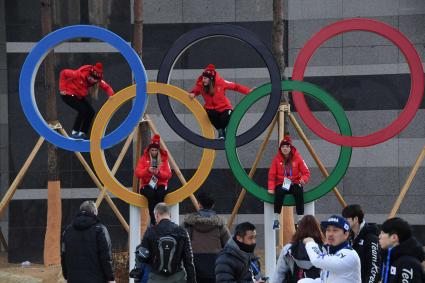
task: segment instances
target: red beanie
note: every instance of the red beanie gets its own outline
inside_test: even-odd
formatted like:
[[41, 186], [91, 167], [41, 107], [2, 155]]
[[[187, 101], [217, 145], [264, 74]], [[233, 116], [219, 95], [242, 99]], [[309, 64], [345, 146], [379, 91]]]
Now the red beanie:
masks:
[[160, 136], [156, 134], [152, 137], [151, 142], [149, 145], [149, 149], [151, 148], [155, 148], [159, 149], [160, 147]]
[[204, 70], [202, 74], [202, 76], [206, 77], [210, 79], [214, 80], [216, 76], [216, 72], [215, 67], [213, 64], [209, 64]]
[[286, 135], [280, 143], [279, 148], [280, 148], [284, 145], [290, 145], [291, 147], [293, 146], [291, 137], [288, 135]]
[[91, 71], [95, 77], [102, 78], [103, 74], [103, 67], [102, 63], [98, 62], [93, 66], [93, 67]]

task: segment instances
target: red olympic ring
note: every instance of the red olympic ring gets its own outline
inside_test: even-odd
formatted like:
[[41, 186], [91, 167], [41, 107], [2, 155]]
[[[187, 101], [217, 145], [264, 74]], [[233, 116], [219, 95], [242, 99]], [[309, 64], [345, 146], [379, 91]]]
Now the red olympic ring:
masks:
[[308, 62], [315, 51], [323, 42], [341, 33], [356, 30], [372, 32], [382, 36], [389, 40], [399, 48], [406, 58], [411, 74], [411, 87], [409, 97], [405, 107], [397, 119], [392, 122], [389, 126], [366, 136], [343, 136], [323, 126], [320, 121], [316, 119], [306, 103], [303, 93], [298, 92], [294, 92], [293, 98], [296, 108], [305, 124], [316, 134], [322, 138], [336, 145], [356, 147], [365, 147], [381, 143], [395, 136], [408, 125], [415, 115], [422, 101], [424, 90], [424, 72], [420, 58], [416, 50], [410, 41], [399, 31], [388, 25], [371, 19], [358, 18], [339, 21], [324, 28], [317, 33], [307, 42], [298, 55], [293, 68], [292, 80], [303, 80], [306, 67]]

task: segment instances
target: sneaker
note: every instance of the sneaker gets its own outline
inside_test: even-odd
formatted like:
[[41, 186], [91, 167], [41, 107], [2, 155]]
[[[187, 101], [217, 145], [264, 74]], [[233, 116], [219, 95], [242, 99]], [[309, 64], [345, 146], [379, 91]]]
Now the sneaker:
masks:
[[75, 134], [71, 134], [70, 137], [72, 139], [79, 140], [83, 140], [83, 138], [77, 133], [73, 133]]
[[218, 139], [224, 140], [225, 138], [225, 130], [223, 129], [218, 129]]
[[273, 226], [273, 230], [277, 230], [280, 229], [280, 225], [279, 220], [274, 220]]
[[79, 136], [81, 140], [88, 140], [89, 138], [85, 133], [81, 133]]

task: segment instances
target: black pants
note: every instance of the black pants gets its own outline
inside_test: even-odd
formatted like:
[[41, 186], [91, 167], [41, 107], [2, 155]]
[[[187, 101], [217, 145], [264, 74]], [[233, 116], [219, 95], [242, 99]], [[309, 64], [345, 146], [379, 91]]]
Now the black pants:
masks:
[[92, 121], [95, 115], [95, 111], [88, 101], [84, 98], [80, 99], [75, 96], [67, 95], [61, 95], [63, 101], [72, 108], [78, 112], [77, 116], [74, 123], [73, 130], [78, 132], [80, 131], [89, 134], [90, 126], [91, 128]]
[[232, 110], [226, 110], [222, 112], [219, 112], [215, 110], [209, 110], [207, 109], [206, 111], [211, 122], [216, 129], [225, 129], [227, 126], [230, 120], [230, 116], [232, 112]]
[[154, 208], [157, 203], [163, 202], [166, 195], [167, 191], [164, 185], [160, 185], [158, 186], [154, 189], [153, 190], [151, 186], [147, 185], [146, 185], [141, 189], [140, 193], [146, 197], [148, 201], [148, 207], [151, 220], [151, 224], [154, 225], [156, 224], [154, 213]]
[[297, 215], [303, 215], [304, 213], [304, 207], [303, 188], [301, 185], [297, 184], [292, 184], [290, 187], [289, 191], [283, 189], [281, 184], [275, 187], [275, 193], [274, 212], [280, 214], [281, 210], [285, 197], [287, 194], [291, 194], [294, 196], [296, 205], [296, 209]]

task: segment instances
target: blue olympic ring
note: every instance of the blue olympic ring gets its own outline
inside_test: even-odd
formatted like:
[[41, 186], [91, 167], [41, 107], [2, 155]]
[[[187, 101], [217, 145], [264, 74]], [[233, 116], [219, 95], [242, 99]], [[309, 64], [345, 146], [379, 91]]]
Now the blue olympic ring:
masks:
[[85, 152], [90, 152], [90, 141], [79, 141], [67, 138], [63, 136], [51, 129], [43, 118], [36, 106], [36, 102], [34, 92], [34, 82], [39, 66], [50, 50], [60, 43], [64, 41], [76, 38], [94, 38], [108, 43], [119, 51], [127, 61], [133, 71], [136, 84], [136, 97], [131, 110], [124, 122], [116, 129], [102, 139], [101, 147], [103, 149], [111, 147], [119, 142], [129, 135], [139, 121], [145, 110], [147, 103], [146, 85], [148, 80], [145, 69], [141, 60], [131, 46], [120, 37], [112, 32], [100, 27], [85, 25], [75, 25], [59, 29], [49, 34], [37, 43], [29, 53], [23, 65], [19, 81], [19, 91], [21, 104], [27, 119], [34, 129], [49, 142], [61, 148], [72, 151]]

